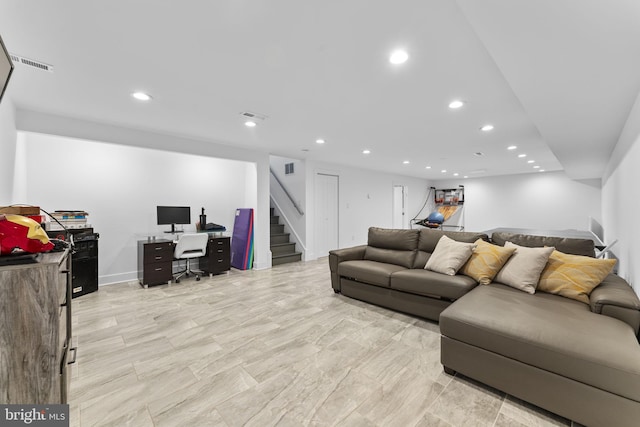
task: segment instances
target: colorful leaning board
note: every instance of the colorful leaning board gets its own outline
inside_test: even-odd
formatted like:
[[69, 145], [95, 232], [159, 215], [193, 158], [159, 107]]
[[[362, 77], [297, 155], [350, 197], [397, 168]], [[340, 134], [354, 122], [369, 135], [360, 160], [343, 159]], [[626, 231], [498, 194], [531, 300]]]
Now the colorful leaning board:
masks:
[[252, 269], [254, 249], [253, 216], [253, 208], [241, 208], [236, 210], [234, 225], [231, 242], [231, 265], [236, 268], [243, 270]]

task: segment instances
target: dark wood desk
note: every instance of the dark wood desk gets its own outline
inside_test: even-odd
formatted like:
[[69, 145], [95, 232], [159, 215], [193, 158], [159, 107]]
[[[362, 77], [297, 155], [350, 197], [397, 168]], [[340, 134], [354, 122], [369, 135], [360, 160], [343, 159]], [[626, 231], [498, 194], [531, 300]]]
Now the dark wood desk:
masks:
[[[175, 245], [172, 240], [166, 239], [158, 239], [154, 240], [144, 240], [138, 241], [138, 279], [141, 285], [146, 288], [150, 285], [167, 284], [173, 280], [172, 270], [174, 249]], [[220, 274], [230, 270], [230, 237], [213, 235], [208, 238], [207, 251], [204, 257], [199, 258], [199, 269], [208, 274]]]

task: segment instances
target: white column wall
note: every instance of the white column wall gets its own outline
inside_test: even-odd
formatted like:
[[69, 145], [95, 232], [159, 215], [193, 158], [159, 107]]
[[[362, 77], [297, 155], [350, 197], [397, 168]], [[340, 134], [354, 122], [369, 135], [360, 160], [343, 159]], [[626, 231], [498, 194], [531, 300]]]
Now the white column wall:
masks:
[[10, 89], [7, 89], [0, 105], [0, 206], [5, 206], [14, 203], [12, 195], [13, 187], [13, 180], [15, 160], [17, 135], [15, 123], [15, 111], [14, 106], [10, 97]]
[[609, 162], [603, 181], [603, 223], [605, 238], [608, 242], [618, 239], [618, 243], [611, 250], [619, 260], [618, 269], [618, 274], [629, 282], [633, 287], [636, 293], [640, 295], [640, 269], [637, 264], [640, 254], [640, 201], [638, 187], [640, 180], [640, 116], [640, 93], [633, 107]]

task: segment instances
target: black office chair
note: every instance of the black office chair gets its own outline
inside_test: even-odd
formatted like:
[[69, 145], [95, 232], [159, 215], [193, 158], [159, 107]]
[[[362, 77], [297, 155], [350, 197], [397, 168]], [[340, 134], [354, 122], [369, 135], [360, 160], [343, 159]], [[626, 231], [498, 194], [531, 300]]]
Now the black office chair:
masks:
[[190, 273], [196, 275], [196, 280], [200, 280], [201, 275], [205, 273], [203, 271], [191, 269], [190, 259], [201, 257], [205, 255], [208, 241], [208, 233], [199, 233], [197, 234], [185, 234], [181, 235], [176, 245], [174, 252], [174, 259], [180, 260], [185, 259], [186, 261], [186, 269], [173, 276], [176, 283], [180, 283], [180, 278], [184, 276], [189, 276]]

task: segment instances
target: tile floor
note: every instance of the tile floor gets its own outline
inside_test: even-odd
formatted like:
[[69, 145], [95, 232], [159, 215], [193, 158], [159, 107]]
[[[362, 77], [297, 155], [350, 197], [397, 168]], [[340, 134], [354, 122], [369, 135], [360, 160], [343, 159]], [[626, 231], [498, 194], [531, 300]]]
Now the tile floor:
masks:
[[234, 271], [224, 275], [143, 289], [135, 282], [104, 286], [98, 292], [73, 299], [74, 341], [78, 347], [77, 363], [72, 368], [70, 405], [72, 426], [303, 426], [542, 426], [571, 425], [569, 421], [469, 379], [445, 374], [439, 362], [439, 330], [437, 324], [333, 294], [326, 257], [317, 261], [288, 264], [261, 271]]

